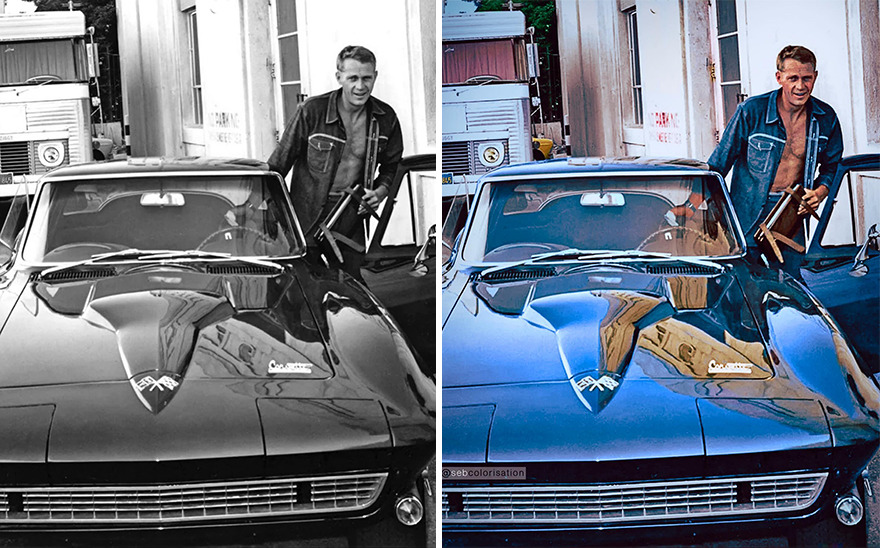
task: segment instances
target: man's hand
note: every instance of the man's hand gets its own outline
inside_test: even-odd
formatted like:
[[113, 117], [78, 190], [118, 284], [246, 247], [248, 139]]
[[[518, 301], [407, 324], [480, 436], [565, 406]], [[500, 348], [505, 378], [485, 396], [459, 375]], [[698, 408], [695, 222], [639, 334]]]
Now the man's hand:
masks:
[[[829, 193], [829, 188], [823, 185], [819, 185], [817, 189], [806, 189], [804, 192], [804, 201], [808, 204], [818, 213], [818, 208], [820, 204]], [[798, 215], [804, 215], [808, 213], [807, 209], [802, 204], [798, 210]]]
[[[365, 191], [363, 197], [364, 201], [377, 211], [380, 204], [388, 196], [388, 187], [381, 185], [374, 189]], [[366, 209], [362, 205], [359, 210], [360, 214], [366, 213]]]

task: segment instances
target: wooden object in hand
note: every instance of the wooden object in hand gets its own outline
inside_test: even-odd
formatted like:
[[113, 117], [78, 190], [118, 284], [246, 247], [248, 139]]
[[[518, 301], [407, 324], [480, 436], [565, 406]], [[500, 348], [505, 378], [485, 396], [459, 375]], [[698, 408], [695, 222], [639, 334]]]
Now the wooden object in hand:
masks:
[[807, 212], [818, 219], [818, 213], [804, 200], [805, 190], [801, 185], [795, 185], [784, 190], [784, 194], [768, 215], [766, 219], [760, 223], [754, 237], [759, 249], [767, 256], [774, 256], [781, 263], [785, 263], [779, 245], [785, 245], [800, 253], [804, 253], [804, 247], [793, 239], [802, 225], [802, 215], [797, 212], [802, 204]]

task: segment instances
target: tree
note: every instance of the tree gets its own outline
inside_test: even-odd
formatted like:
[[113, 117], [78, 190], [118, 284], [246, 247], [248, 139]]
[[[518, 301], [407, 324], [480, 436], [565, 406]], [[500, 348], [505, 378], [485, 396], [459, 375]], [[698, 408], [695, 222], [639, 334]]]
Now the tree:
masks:
[[[98, 47], [98, 58], [101, 74], [98, 84], [102, 103], [104, 120], [97, 120], [93, 114], [93, 120], [98, 122], [105, 121], [122, 121], [122, 100], [118, 48], [115, 0], [72, 1], [73, 9], [84, 13], [87, 26], [94, 27], [94, 40]], [[67, 0], [32, 0], [36, 7], [36, 11], [67, 11], [72, 3]]]

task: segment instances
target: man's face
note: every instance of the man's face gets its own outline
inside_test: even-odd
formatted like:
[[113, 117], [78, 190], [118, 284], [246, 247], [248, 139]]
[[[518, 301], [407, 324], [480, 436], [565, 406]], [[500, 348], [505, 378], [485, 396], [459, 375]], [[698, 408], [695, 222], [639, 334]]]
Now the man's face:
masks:
[[782, 71], [776, 71], [776, 77], [777, 81], [781, 87], [782, 98], [783, 102], [791, 108], [799, 108], [805, 105], [811, 95], [815, 82], [818, 73], [810, 63], [802, 63], [793, 59], [785, 59]]
[[373, 64], [369, 63], [362, 63], [353, 59], [345, 59], [342, 66], [342, 70], [336, 71], [336, 77], [338, 82], [342, 88], [342, 99], [348, 108], [359, 108], [364, 106], [371, 94], [376, 79], [377, 73]]

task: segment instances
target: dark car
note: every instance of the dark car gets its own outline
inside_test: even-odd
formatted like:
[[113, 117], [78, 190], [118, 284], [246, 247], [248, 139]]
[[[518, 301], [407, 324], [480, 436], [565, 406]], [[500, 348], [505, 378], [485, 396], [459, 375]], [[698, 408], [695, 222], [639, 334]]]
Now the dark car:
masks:
[[880, 441], [880, 388], [829, 312], [801, 282], [750, 257], [722, 177], [694, 161], [569, 159], [501, 168], [484, 177], [442, 281], [443, 361], [442, 519], [444, 540], [449, 544], [536, 543], [558, 538], [565, 544], [627, 542], [669, 536], [692, 541], [695, 535], [757, 535], [775, 531], [811, 530], [813, 523], [829, 518], [835, 532], [864, 543], [864, 470]]
[[0, 531], [148, 531], [221, 530], [225, 540], [234, 530], [250, 537], [258, 529], [289, 536], [326, 533], [364, 539], [379, 529], [423, 544], [423, 522], [416, 528], [422, 514], [423, 471], [434, 454], [435, 389], [433, 380], [423, 372], [402, 332], [373, 294], [341, 272], [310, 259], [283, 180], [261, 163], [249, 161], [138, 159], [62, 168], [42, 178], [31, 213], [0, 279], [0, 437]]
[[816, 226], [800, 270], [802, 280], [837, 321], [853, 346], [875, 376], [880, 374], [880, 249], [878, 226], [880, 222], [880, 154], [868, 154], [843, 158], [830, 188], [830, 196]]

